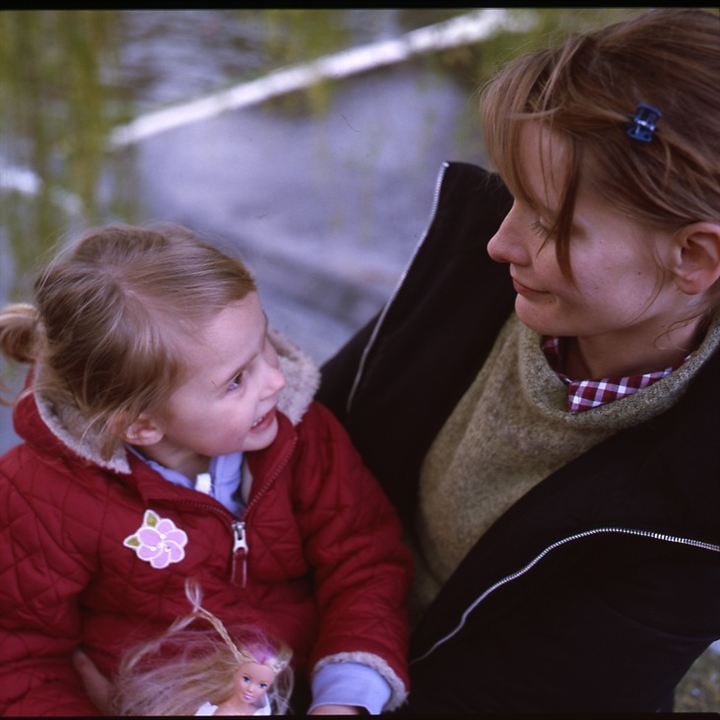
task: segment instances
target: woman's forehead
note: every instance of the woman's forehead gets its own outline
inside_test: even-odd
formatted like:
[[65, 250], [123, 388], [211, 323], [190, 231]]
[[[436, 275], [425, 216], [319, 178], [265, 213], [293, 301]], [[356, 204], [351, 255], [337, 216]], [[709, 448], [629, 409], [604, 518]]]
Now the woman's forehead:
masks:
[[518, 135], [518, 141], [515, 152], [513, 177], [510, 181], [511, 191], [531, 206], [540, 209], [557, 208], [564, 191], [570, 166], [568, 141], [545, 125], [534, 121], [522, 123]]

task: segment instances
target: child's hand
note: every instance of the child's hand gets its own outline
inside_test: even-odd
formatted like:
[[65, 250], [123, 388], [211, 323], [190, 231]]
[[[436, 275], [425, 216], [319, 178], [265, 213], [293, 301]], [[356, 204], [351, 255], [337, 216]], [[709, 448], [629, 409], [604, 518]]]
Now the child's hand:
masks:
[[81, 677], [88, 697], [99, 710], [104, 713], [108, 713], [110, 709], [110, 697], [111, 683], [97, 668], [91, 659], [82, 650], [76, 650], [72, 659], [74, 667]]
[[355, 706], [333, 705], [322, 705], [316, 708], [315, 708], [308, 713], [311, 715], [356, 715], [361, 714], [361, 709]]

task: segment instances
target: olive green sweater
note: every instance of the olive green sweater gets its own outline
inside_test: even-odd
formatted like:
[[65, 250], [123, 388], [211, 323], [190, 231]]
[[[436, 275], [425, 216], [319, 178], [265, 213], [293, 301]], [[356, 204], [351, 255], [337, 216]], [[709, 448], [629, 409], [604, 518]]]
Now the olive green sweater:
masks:
[[574, 415], [566, 410], [566, 386], [551, 369], [542, 350], [540, 336], [522, 324], [513, 313], [501, 331], [489, 357], [436, 438], [421, 468], [419, 509], [416, 520], [416, 579], [411, 606], [414, 615], [426, 607], [479, 537], [519, 498], [544, 478], [617, 431], [641, 423], [666, 410], [675, 403], [701, 365], [720, 344], [720, 323], [716, 317], [701, 345], [679, 369], [635, 394]]

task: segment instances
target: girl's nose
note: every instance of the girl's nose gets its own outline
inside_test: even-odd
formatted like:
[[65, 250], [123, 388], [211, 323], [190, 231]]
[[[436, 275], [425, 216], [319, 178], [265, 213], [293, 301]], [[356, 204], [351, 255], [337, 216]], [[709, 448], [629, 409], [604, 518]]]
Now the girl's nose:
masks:
[[278, 365], [267, 363], [265, 370], [265, 386], [267, 390], [267, 394], [270, 395], [277, 393], [285, 386], [286, 382], [284, 374]]
[[530, 260], [527, 244], [527, 233], [532, 232], [530, 228], [525, 228], [523, 233], [515, 204], [503, 221], [495, 234], [488, 243], [487, 250], [491, 258], [497, 262], [523, 266], [528, 264]]

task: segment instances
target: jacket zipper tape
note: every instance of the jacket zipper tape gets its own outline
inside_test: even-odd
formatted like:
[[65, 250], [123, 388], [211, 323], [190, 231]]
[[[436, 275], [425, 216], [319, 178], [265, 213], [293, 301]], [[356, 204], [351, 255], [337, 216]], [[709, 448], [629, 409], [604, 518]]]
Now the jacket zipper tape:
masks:
[[231, 522], [231, 527], [233, 538], [231, 582], [236, 582], [238, 560], [242, 561], [242, 588], [247, 587], [247, 572], [249, 549], [247, 526], [250, 510], [257, 505], [259, 500], [273, 484], [285, 466], [291, 456], [298, 439], [294, 436], [285, 453], [277, 463], [272, 474], [250, 501], [244, 515], [244, 520]]
[[453, 630], [440, 639], [425, 653], [411, 660], [410, 665], [419, 662], [431, 655], [434, 651], [461, 631], [471, 613], [493, 592], [502, 586], [522, 576], [536, 565], [552, 551], [568, 543], [588, 537], [601, 534], [620, 534], [638, 536], [664, 542], [676, 543], [714, 552], [720, 553], [720, 546], [712, 543], [686, 538], [679, 537], [657, 532], [624, 528], [597, 528], [581, 532], [567, 537], [557, 541], [548, 546], [526, 565], [517, 571], [506, 576], [489, 587], [474, 600], [466, 609], [462, 615], [459, 623]]
[[364, 373], [365, 365], [369, 354], [375, 343], [386, 316], [401, 288], [415, 259], [426, 240], [438, 209], [441, 188], [445, 174], [450, 163], [445, 162], [437, 177], [430, 217], [423, 235], [417, 244], [409, 261], [389, 299], [385, 304], [360, 359], [357, 372], [347, 398], [346, 407], [346, 413], [350, 412], [356, 391]]

